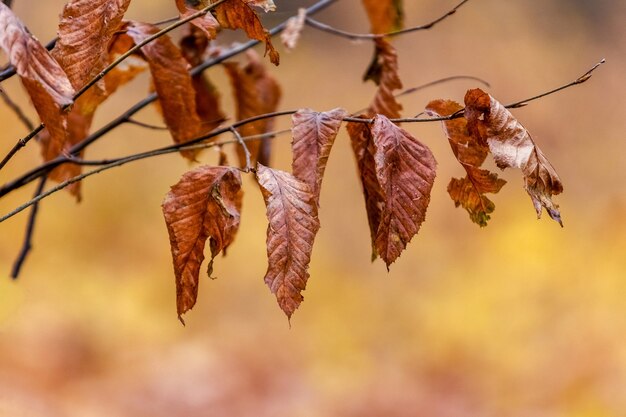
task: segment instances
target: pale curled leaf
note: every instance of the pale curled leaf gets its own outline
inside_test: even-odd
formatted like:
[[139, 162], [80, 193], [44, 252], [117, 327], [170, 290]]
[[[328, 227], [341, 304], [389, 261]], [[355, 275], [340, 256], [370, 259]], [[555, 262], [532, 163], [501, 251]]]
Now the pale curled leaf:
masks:
[[[201, 123], [196, 108], [195, 93], [188, 70], [188, 65], [179, 48], [174, 45], [168, 36], [164, 35], [142, 47], [141, 51], [149, 65], [158, 97], [163, 110], [163, 118], [176, 144], [184, 143], [198, 136], [201, 130]], [[149, 24], [137, 22], [129, 22], [126, 27], [128, 35], [138, 44], [158, 31], [157, 27]], [[189, 159], [194, 160], [198, 151], [187, 150], [180, 153]]]
[[91, 79], [107, 65], [106, 58], [107, 49], [114, 34], [118, 29], [131, 0], [71, 0], [65, 6], [62, 13], [58, 33], [58, 39], [52, 53], [67, 74], [74, 88], [79, 89]]
[[204, 258], [204, 249], [207, 239], [210, 239], [211, 258], [209, 270], [215, 257], [232, 243], [239, 226], [242, 197], [240, 173], [236, 170], [228, 167], [218, 167], [202, 166], [186, 173], [165, 197], [162, 206], [170, 241], [176, 280], [176, 288], [177, 310], [179, 317], [195, 305], [197, 297], [200, 268]]
[[[224, 65], [231, 82], [235, 100], [237, 121], [276, 111], [282, 94], [278, 83], [267, 71], [257, 54], [250, 50], [247, 56], [249, 62], [242, 68], [236, 63], [228, 62]], [[251, 155], [252, 165], [256, 162], [266, 163], [269, 159], [269, 152], [270, 138], [258, 139], [246, 142]], [[237, 129], [242, 137], [258, 135], [266, 133], [272, 130], [273, 124], [273, 119], [263, 119], [252, 123], [248, 123]], [[241, 167], [245, 166], [245, 154], [238, 145], [237, 150]]]
[[276, 6], [273, 0], [245, 0], [245, 2], [252, 6], [261, 8], [262, 9], [267, 13], [268, 12], [274, 11], [276, 10]]
[[[59, 108], [71, 104], [74, 90], [66, 74], [58, 63], [40, 43], [26, 28], [19, 19], [6, 5], [0, 2], [0, 47], [7, 53], [10, 62], [15, 68], [18, 75], [24, 80], [30, 81], [28, 89], [36, 109], [40, 114], [38, 95], [43, 94], [48, 95]], [[32, 93], [36, 88], [37, 92], [34, 98]]]
[[551, 199], [552, 195], [558, 194], [563, 191], [563, 186], [557, 173], [541, 151], [536, 145], [528, 132], [501, 103], [480, 89], [468, 90], [465, 99], [465, 115], [468, 120], [468, 128], [475, 136], [479, 135], [481, 140], [487, 143], [497, 165], [503, 169], [509, 167], [521, 169], [524, 176], [525, 189], [530, 196], [538, 216], [542, 214], [542, 207], [546, 209], [550, 217], [562, 225], [560, 214], [558, 207]]
[[309, 275], [308, 271], [314, 240], [320, 226], [317, 211], [317, 204], [309, 186], [288, 173], [271, 169], [258, 163], [257, 168], [257, 177], [266, 206], [269, 223], [267, 231], [267, 242], [268, 268], [264, 280], [276, 297], [279, 305], [289, 319], [303, 300], [302, 292], [305, 288]]
[[[366, 211], [370, 233], [372, 249], [371, 260], [374, 261], [378, 255], [376, 248], [375, 242], [380, 222], [381, 214], [384, 203], [384, 196], [377, 179], [374, 157], [375, 152], [375, 148], [371, 132], [371, 127], [366, 123], [348, 122], [346, 128], [348, 133], [355, 158], [364, 196]], [[364, 118], [371, 118], [370, 114], [362, 114], [357, 117]]]
[[305, 8], [300, 8], [297, 15], [292, 17], [288, 19], [285, 29], [280, 35], [282, 43], [287, 51], [291, 51], [295, 48], [300, 37], [301, 32], [305, 24], [306, 14], [307, 12]]
[[292, 116], [293, 128], [292, 152], [293, 156], [292, 171], [294, 176], [309, 185], [314, 195], [318, 206], [321, 185], [328, 158], [335, 139], [342, 122], [347, 113], [344, 109], [337, 108], [327, 112], [316, 112], [310, 109], [301, 109]]
[[406, 246], [419, 229], [425, 218], [427, 208], [430, 201], [430, 194], [435, 178], [436, 162], [430, 150], [407, 132], [394, 124], [383, 115], [376, 115], [372, 129], [372, 135], [376, 150], [374, 157], [376, 176], [384, 197], [384, 204], [375, 240], [376, 250], [388, 266], [398, 258]]
[[[448, 185], [447, 191], [457, 207], [462, 206], [469, 214], [472, 221], [480, 226], [486, 226], [491, 214], [495, 208], [495, 204], [485, 196], [485, 193], [497, 193], [506, 182], [495, 174], [480, 168], [489, 153], [488, 146], [470, 135], [467, 128], [467, 122], [465, 118], [458, 118], [442, 122], [445, 133], [455, 156], [465, 170], [467, 175], [463, 179], [452, 178]], [[426, 113], [432, 116], [449, 116], [462, 109], [462, 105], [450, 100], [432, 100], [426, 107]]]

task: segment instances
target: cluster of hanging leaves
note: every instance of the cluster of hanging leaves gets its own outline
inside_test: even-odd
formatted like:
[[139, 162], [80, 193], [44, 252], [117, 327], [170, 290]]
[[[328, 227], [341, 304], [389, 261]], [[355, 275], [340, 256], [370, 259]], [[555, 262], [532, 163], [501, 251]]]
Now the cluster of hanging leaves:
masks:
[[[290, 173], [271, 168], [269, 132], [273, 130], [271, 117], [244, 124], [235, 131], [240, 143], [236, 144], [239, 168], [229, 166], [223, 157], [219, 166], [201, 165], [185, 173], [166, 195], [162, 207], [170, 241], [176, 284], [177, 311], [179, 318], [195, 305], [207, 241], [211, 251], [207, 274], [212, 277], [214, 259], [232, 244], [239, 228], [243, 193], [240, 172], [253, 171], [268, 211], [267, 246], [268, 266], [264, 280], [289, 319], [303, 300], [315, 238], [320, 226], [318, 210], [326, 164], [344, 119], [361, 183], [370, 231], [373, 260], [380, 257], [389, 269], [424, 223], [438, 164], [428, 147], [393, 120], [401, 117], [402, 106], [395, 98], [402, 86], [397, 51], [387, 37], [374, 38], [374, 56], [364, 78], [377, 85], [372, 101], [364, 111], [352, 115], [340, 108], [322, 112], [302, 108], [292, 115], [292, 167]], [[189, 69], [202, 63], [211, 53], [211, 45], [222, 28], [243, 30], [248, 37], [264, 43], [269, 60], [277, 65], [280, 59], [254, 8], [270, 11], [276, 9], [272, 0], [226, 0], [208, 10], [213, 0], [174, 0], [182, 19], [195, 16], [178, 45], [166, 34], [146, 42], [160, 30], [152, 24], [122, 19], [131, 0], [70, 0], [62, 12], [56, 45], [50, 53], [33, 37], [10, 9], [0, 2], [0, 46], [6, 51], [46, 128], [40, 138], [44, 160], [52, 160], [87, 138], [96, 109], [112, 94], [143, 71], [149, 70], [161, 114], [174, 142], [182, 145], [215, 129], [226, 119], [217, 89], [204, 74], [190, 75]], [[490, 153], [499, 168], [520, 168], [525, 186], [539, 217], [544, 209], [561, 224], [560, 214], [551, 197], [564, 189], [558, 176], [530, 135], [503, 105], [479, 88], [467, 91], [464, 106], [451, 100], [432, 100], [425, 109], [428, 115], [447, 118], [442, 123], [454, 155], [465, 172], [465, 177], [451, 179], [447, 189], [455, 205], [463, 207], [477, 225], [485, 226], [496, 207], [486, 194], [496, 194], [506, 182], [482, 166]], [[244, 65], [229, 61], [223, 65], [232, 85], [237, 121], [277, 111], [282, 91], [257, 54], [250, 52]], [[374, 33], [386, 33], [403, 27], [402, 0], [362, 0]], [[295, 48], [307, 14], [301, 9], [288, 23], [281, 40], [287, 49]], [[117, 65], [76, 100], [76, 94], [105, 68], [140, 43], [144, 46]], [[80, 174], [80, 166], [66, 163], [50, 173], [51, 179], [62, 181]], [[198, 158], [198, 150], [182, 150], [181, 155], [193, 162]], [[77, 197], [81, 196], [78, 182], [69, 190]]]

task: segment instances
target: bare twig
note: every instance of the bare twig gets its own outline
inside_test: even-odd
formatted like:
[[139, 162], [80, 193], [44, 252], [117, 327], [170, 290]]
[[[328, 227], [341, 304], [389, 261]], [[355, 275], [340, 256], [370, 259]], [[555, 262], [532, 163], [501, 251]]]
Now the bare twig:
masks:
[[28, 130], [32, 130], [34, 127], [33, 123], [30, 120], [25, 114], [21, 108], [12, 100], [4, 90], [0, 86], [0, 95], [5, 103], [17, 116], [21, 122], [25, 125]]
[[131, 124], [141, 127], [153, 130], [167, 130], [169, 129], [165, 126], [159, 126], [146, 123], [130, 118], [128, 118], [124, 123]]
[[[26, 228], [24, 240], [20, 251], [13, 265], [11, 272], [11, 276], [13, 279], [17, 279], [25, 261], [32, 248], [32, 239], [39, 207], [39, 203], [35, 202], [32, 206]], [[42, 194], [48, 177], [42, 177], [38, 185], [33, 198], [36, 198]]]
[[376, 39], [386, 37], [391, 37], [422, 30], [426, 30], [431, 28], [448, 17], [452, 15], [464, 4], [470, 0], [463, 0], [453, 8], [438, 18], [426, 24], [425, 24], [391, 32], [379, 34], [371, 34], [373, 33], [362, 34], [350, 32], [338, 29], [313, 19], [307, 16], [305, 21], [309, 26], [328, 33], [352, 40], [367, 39]]
[[240, 146], [242, 147], [245, 157], [245, 165], [244, 172], [248, 172], [252, 171], [251, 162], [251, 155], [249, 150], [245, 142], [239, 132], [233, 127], [232, 126], [229, 130], [232, 132]]

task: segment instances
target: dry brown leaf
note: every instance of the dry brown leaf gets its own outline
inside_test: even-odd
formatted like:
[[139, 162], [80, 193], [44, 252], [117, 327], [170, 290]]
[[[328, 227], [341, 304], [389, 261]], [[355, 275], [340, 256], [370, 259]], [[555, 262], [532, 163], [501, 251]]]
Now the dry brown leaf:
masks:
[[407, 132], [394, 124], [383, 115], [376, 115], [372, 129], [372, 135], [376, 150], [374, 157], [377, 179], [384, 197], [384, 202], [375, 242], [377, 251], [388, 267], [396, 260], [412, 238], [418, 231], [424, 219], [430, 199], [430, 194], [435, 178], [436, 162], [430, 150]]
[[[235, 98], [237, 121], [276, 111], [281, 97], [281, 91], [277, 82], [268, 72], [255, 52], [250, 51], [247, 55], [249, 62], [242, 70], [237, 63], [228, 62], [224, 64], [231, 81]], [[252, 165], [257, 161], [265, 164], [269, 159], [268, 150], [270, 139], [246, 141], [251, 157]], [[264, 119], [241, 126], [238, 130], [243, 137], [267, 133], [273, 129], [273, 119]], [[245, 156], [242, 149], [238, 145], [237, 150], [241, 167], [245, 166]]]
[[307, 11], [305, 8], [300, 8], [297, 15], [292, 17], [288, 19], [285, 29], [280, 35], [282, 43], [287, 51], [291, 51], [295, 48], [300, 37], [301, 32], [305, 24], [306, 15]]
[[403, 9], [402, 0], [362, 0], [363, 4], [368, 16], [371, 26], [372, 33], [387, 33], [392, 31], [401, 29], [403, 25]]
[[182, 315], [194, 306], [197, 298], [200, 268], [204, 258], [204, 249], [207, 239], [210, 239], [211, 259], [208, 268], [211, 277], [213, 259], [231, 244], [239, 226], [242, 197], [240, 173], [231, 167], [218, 167], [202, 166], [186, 173], [165, 197], [162, 207], [169, 235], [176, 279], [177, 311], [180, 321]]
[[[188, 70], [188, 65], [179, 48], [174, 45], [168, 36], [164, 35], [142, 47], [141, 51], [149, 65], [158, 97], [163, 110], [163, 116], [166, 124], [176, 144], [184, 143], [198, 136], [201, 131], [201, 122], [196, 110], [195, 93]], [[137, 44], [160, 30], [154, 25], [137, 22], [130, 22], [127, 26], [127, 33]], [[199, 150], [184, 150], [180, 154], [193, 161]]]
[[251, 7], [243, 0], [228, 0], [215, 8], [215, 15], [218, 21], [223, 28], [233, 29], [243, 29], [246, 33], [248, 38], [257, 40], [265, 43], [266, 47], [265, 55], [269, 53], [271, 63], [279, 65], [279, 54], [274, 48], [271, 41], [271, 37], [262, 25], [257, 15]]
[[276, 11], [276, 6], [273, 0], [244, 0], [246, 3], [252, 6], [261, 8], [266, 12]]
[[[489, 153], [489, 148], [469, 134], [466, 119], [462, 117], [442, 122], [444, 130], [454, 154], [465, 170], [467, 174], [463, 179], [452, 178], [448, 186], [448, 192], [457, 207], [462, 206], [469, 214], [471, 220], [481, 226], [486, 226], [492, 212], [495, 208], [495, 204], [484, 193], [497, 193], [506, 184], [505, 180], [499, 178], [496, 174], [480, 168]], [[451, 100], [433, 100], [426, 107], [426, 112], [432, 116], [449, 116], [464, 108], [461, 105]]]
[[301, 109], [292, 116], [293, 125], [292, 130], [293, 137], [292, 144], [292, 152], [293, 156], [292, 169], [293, 175], [300, 180], [308, 184], [314, 195], [316, 202], [319, 206], [319, 198], [322, 180], [330, 152], [343, 119], [347, 114], [344, 109], [337, 108], [327, 112], [316, 112], [310, 109]]
[[525, 189], [530, 196], [539, 219], [543, 206], [550, 216], [562, 226], [562, 222], [557, 205], [553, 203], [551, 196], [563, 192], [563, 186], [556, 172], [542, 152], [536, 145], [528, 132], [501, 103], [480, 89], [468, 90], [465, 99], [465, 116], [468, 120], [468, 129], [481, 140], [487, 143], [497, 165], [502, 169], [509, 167], [521, 169], [524, 176]]
[[[209, 12], [200, 17], [193, 19], [190, 23], [201, 30], [205, 34], [208, 39], [215, 39], [220, 26], [218, 22], [212, 14]], [[181, 18], [187, 18], [208, 5], [204, 2], [189, 0], [176, 0], [176, 5], [179, 11]]]
[[370, 68], [377, 68], [376, 72], [377, 74], [374, 79], [378, 85], [376, 94], [370, 106], [370, 112], [376, 114], [382, 114], [390, 118], [397, 118], [401, 117], [402, 106], [399, 104], [394, 96], [394, 90], [402, 89], [402, 83], [399, 77], [398, 69], [398, 58], [396, 49], [391, 43], [382, 38], [374, 40], [376, 49], [375, 55], [376, 59], [376, 65]]
[[71, 0], [65, 6], [62, 13], [58, 33], [58, 39], [52, 53], [66, 73], [75, 89], [79, 89], [90, 80], [107, 65], [107, 49], [114, 34], [119, 28], [124, 14], [129, 6], [130, 0]]
[[61, 109], [71, 104], [73, 99], [74, 90], [66, 74], [59, 64], [28, 30], [6, 5], [0, 2], [0, 46], [7, 54], [11, 63], [20, 77], [41, 120], [46, 126], [50, 139], [42, 143], [42, 153], [44, 160], [48, 161], [55, 158], [61, 154], [66, 140], [67, 117]]
[[267, 231], [267, 241], [268, 267], [264, 280], [278, 300], [279, 305], [289, 319], [303, 300], [301, 293], [305, 288], [309, 275], [308, 271], [314, 240], [320, 226], [317, 213], [317, 204], [309, 186], [288, 173], [271, 169], [258, 163], [257, 168], [257, 178], [265, 201], [269, 223]]
[[[353, 151], [356, 161], [365, 201], [366, 210], [370, 232], [372, 248], [371, 260], [374, 261], [378, 255], [376, 248], [375, 241], [380, 222], [381, 214], [384, 203], [384, 195], [376, 177], [376, 171], [374, 157], [376, 151], [371, 133], [371, 126], [366, 123], [349, 122], [346, 127], [350, 138]], [[371, 118], [370, 114], [360, 114], [358, 118]]]
[[[58, 107], [70, 105], [74, 94], [74, 90], [66, 74], [58, 63], [40, 43], [6, 5], [0, 2], [0, 46], [7, 54], [10, 62], [15, 68], [17, 73], [22, 79], [31, 81], [29, 88], [29, 95], [34, 88], [42, 91], [35, 96], [46, 93]], [[33, 103], [39, 112], [39, 100], [31, 96]]]

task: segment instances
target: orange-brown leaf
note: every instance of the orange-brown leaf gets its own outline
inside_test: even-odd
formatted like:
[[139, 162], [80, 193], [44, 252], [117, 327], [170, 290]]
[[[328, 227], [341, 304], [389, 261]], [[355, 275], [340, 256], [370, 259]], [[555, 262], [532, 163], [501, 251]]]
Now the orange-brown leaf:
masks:
[[546, 209], [550, 217], [562, 225], [560, 214], [558, 207], [551, 199], [552, 195], [558, 194], [563, 191], [563, 186], [555, 170], [534, 142], [528, 132], [501, 103], [480, 89], [474, 89], [468, 91], [465, 97], [466, 110], [465, 115], [468, 120], [468, 125], [474, 135], [480, 135], [480, 139], [487, 143], [497, 165], [502, 169], [509, 167], [521, 169], [524, 176], [525, 189], [530, 196], [538, 216], [542, 214], [542, 207]]
[[291, 51], [295, 48], [300, 37], [301, 32], [304, 26], [306, 17], [307, 10], [304, 8], [300, 8], [297, 15], [292, 17], [288, 19], [285, 29], [280, 36], [283, 44], [286, 50]]
[[396, 260], [412, 238], [418, 231], [424, 219], [430, 199], [430, 194], [435, 178], [436, 162], [430, 150], [407, 132], [394, 124], [382, 115], [376, 115], [372, 129], [372, 135], [376, 150], [374, 157], [375, 162], [376, 176], [384, 197], [384, 204], [375, 241], [376, 250], [388, 266]]
[[403, 24], [403, 9], [402, 0], [362, 0], [363, 4], [368, 16], [371, 26], [372, 33], [387, 33], [391, 31], [401, 29]]
[[[448, 192], [457, 207], [462, 206], [469, 214], [471, 220], [481, 226], [486, 226], [491, 214], [495, 208], [495, 204], [485, 196], [485, 193], [497, 193], [507, 181], [498, 178], [497, 174], [479, 168], [483, 163], [490, 151], [487, 145], [470, 135], [467, 128], [467, 120], [461, 117], [443, 122], [444, 131], [454, 154], [465, 170], [467, 174], [463, 179], [452, 178], [448, 186]], [[449, 116], [462, 109], [462, 105], [450, 100], [433, 100], [426, 107], [426, 112], [433, 116]]]
[[74, 88], [79, 89], [107, 65], [106, 54], [110, 41], [120, 25], [124, 14], [129, 6], [130, 0], [71, 0], [65, 6], [62, 13], [58, 33], [58, 40], [53, 51], [53, 55], [67, 74]]
[[231, 244], [239, 226], [242, 197], [240, 173], [234, 168], [202, 166], [186, 173], [165, 197], [162, 207], [169, 235], [176, 279], [176, 288], [177, 310], [179, 317], [194, 306], [197, 298], [200, 267], [204, 259], [204, 249], [207, 239], [210, 239], [211, 259], [209, 266], [209, 276], [211, 275], [213, 259]]
[[[71, 104], [74, 90], [66, 74], [58, 63], [40, 43], [36, 38], [32, 36], [19, 19], [6, 5], [0, 2], [0, 47], [7, 53], [10, 62], [16, 69], [17, 74], [24, 80], [30, 81], [27, 88], [35, 106], [41, 117], [39, 95], [46, 94], [59, 107]], [[33, 93], [36, 88], [37, 92], [33, 98]]]
[[[224, 64], [231, 81], [235, 98], [237, 120], [243, 120], [251, 117], [276, 111], [281, 97], [281, 91], [277, 82], [267, 71], [260, 60], [257, 54], [251, 51], [247, 54], [249, 62], [242, 70], [237, 63], [228, 63]], [[265, 119], [243, 125], [238, 130], [243, 137], [267, 133], [273, 129], [273, 120]], [[257, 160], [263, 163], [267, 161], [269, 156], [264, 154], [262, 148], [269, 146], [269, 139], [246, 141], [251, 157], [251, 163], [254, 164]], [[237, 147], [238, 154], [241, 166], [245, 166], [245, 156], [241, 148]]]
[[[200, 17], [193, 19], [190, 23], [201, 30], [205, 34], [208, 39], [213, 39], [217, 36], [217, 32], [220, 26], [218, 22], [213, 15], [209, 12]], [[207, 6], [198, 1], [188, 0], [176, 0], [176, 5], [179, 11], [181, 18], [186, 18], [192, 15], [202, 8]]]
[[271, 38], [268, 31], [265, 30], [259, 18], [253, 9], [243, 0], [228, 0], [216, 7], [215, 12], [216, 17], [222, 27], [230, 29], [243, 29], [246, 33], [248, 38], [257, 40], [265, 43], [266, 47], [265, 54], [269, 53], [270, 60], [274, 65], [279, 65], [279, 55], [272, 45]]
[[370, 112], [377, 114], [382, 114], [390, 118], [397, 118], [401, 117], [402, 106], [397, 101], [393, 94], [395, 90], [402, 88], [402, 83], [399, 76], [398, 58], [396, 48], [388, 41], [382, 38], [374, 40], [376, 49], [375, 56], [375, 65], [370, 68], [376, 68], [374, 79], [378, 83], [378, 88], [375, 96], [370, 106]]
[[[366, 210], [370, 232], [372, 248], [371, 260], [374, 261], [378, 255], [376, 248], [375, 241], [380, 222], [381, 214], [384, 203], [384, 195], [376, 177], [376, 171], [374, 158], [375, 148], [371, 132], [371, 126], [366, 123], [349, 122], [346, 127], [350, 138], [353, 151], [356, 161], [365, 201]], [[369, 114], [361, 114], [359, 118], [370, 118]]]
[[[201, 131], [201, 123], [196, 110], [195, 93], [188, 70], [188, 65], [179, 48], [174, 45], [168, 36], [164, 35], [142, 47], [141, 50], [149, 65], [156, 91], [163, 109], [163, 116], [166, 124], [171, 133], [175, 143], [184, 143], [198, 136]], [[150, 24], [135, 22], [130, 22], [127, 27], [128, 34], [137, 44], [157, 32], [158, 28]], [[198, 151], [185, 150], [180, 153], [189, 159], [194, 160]]]
[[292, 144], [292, 152], [293, 156], [292, 169], [293, 175], [300, 180], [308, 184], [312, 191], [318, 206], [321, 185], [328, 158], [343, 119], [346, 115], [346, 111], [341, 108], [337, 108], [327, 112], [316, 112], [310, 109], [301, 109], [292, 116], [293, 125], [292, 130], [293, 137]]
[[276, 296], [280, 307], [285, 313], [289, 319], [303, 300], [301, 292], [305, 289], [309, 275], [308, 271], [315, 236], [320, 227], [317, 212], [317, 204], [309, 186], [288, 173], [271, 169], [258, 163], [257, 168], [257, 178], [265, 201], [269, 223], [267, 231], [267, 241], [268, 267], [264, 280], [271, 290]]

